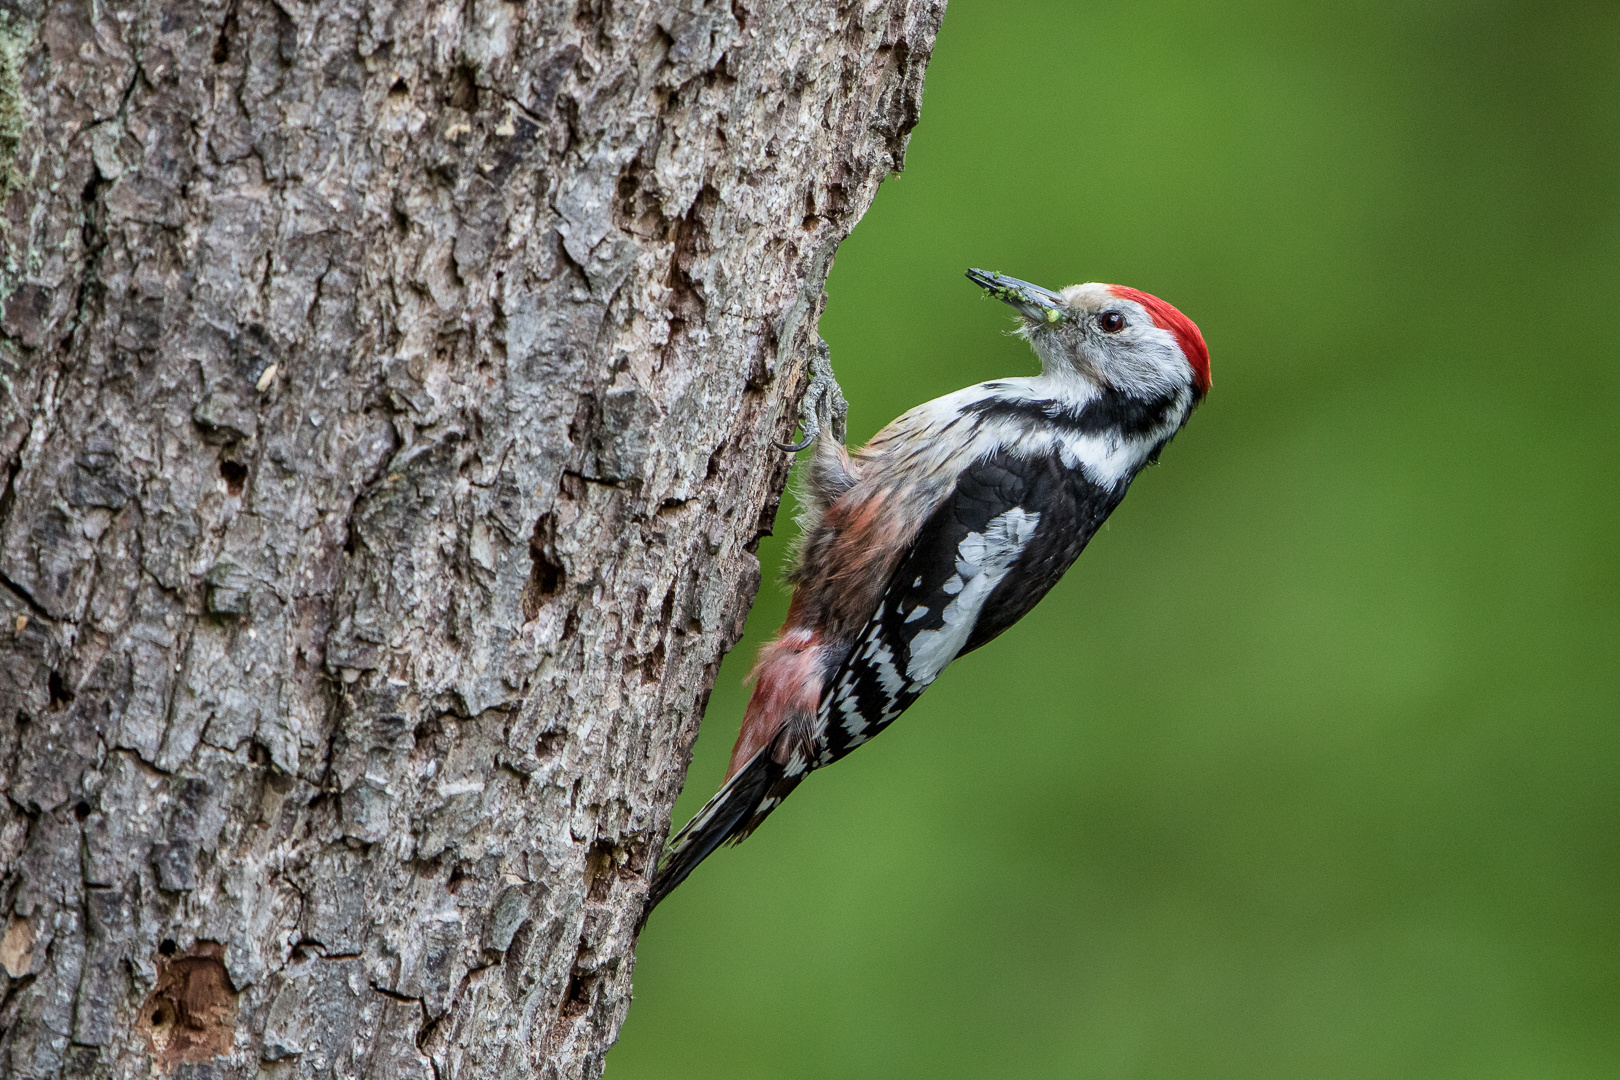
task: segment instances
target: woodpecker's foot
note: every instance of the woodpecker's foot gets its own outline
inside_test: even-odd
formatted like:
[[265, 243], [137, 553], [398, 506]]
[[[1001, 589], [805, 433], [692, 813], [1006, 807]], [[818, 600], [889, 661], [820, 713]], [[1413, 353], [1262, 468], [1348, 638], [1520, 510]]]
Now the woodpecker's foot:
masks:
[[830, 348], [819, 337], [810, 364], [811, 380], [803, 399], [800, 419], [801, 439], [794, 443], [775, 443], [778, 449], [792, 454], [810, 446], [825, 428], [842, 444], [845, 437], [848, 406], [830, 364]]

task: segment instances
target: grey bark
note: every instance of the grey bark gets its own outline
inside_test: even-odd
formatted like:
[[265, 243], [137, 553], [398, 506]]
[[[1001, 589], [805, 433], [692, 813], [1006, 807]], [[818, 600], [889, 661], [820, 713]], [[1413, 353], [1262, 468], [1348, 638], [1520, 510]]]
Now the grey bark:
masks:
[[429, 1077], [596, 1076], [628, 1004], [636, 917], [720, 655], [735, 641], [760, 578], [753, 547], [770, 526], [789, 462], [770, 442], [790, 436], [832, 254], [902, 156], [944, 0], [666, 0], [652, 3], [477, 0], [4, 0], [0, 40], [0, 182], [5, 200], [0, 364], [0, 1072], [7, 1076]]

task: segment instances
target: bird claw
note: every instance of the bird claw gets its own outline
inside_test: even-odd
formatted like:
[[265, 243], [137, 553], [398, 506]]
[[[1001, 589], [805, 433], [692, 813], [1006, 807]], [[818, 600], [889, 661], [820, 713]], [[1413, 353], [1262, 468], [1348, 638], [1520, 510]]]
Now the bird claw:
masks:
[[775, 446], [784, 452], [795, 453], [809, 447], [824, 430], [828, 430], [840, 443], [844, 442], [848, 407], [830, 363], [830, 349], [819, 337], [810, 364], [811, 379], [803, 399], [800, 419], [801, 439], [792, 443], [775, 442]]

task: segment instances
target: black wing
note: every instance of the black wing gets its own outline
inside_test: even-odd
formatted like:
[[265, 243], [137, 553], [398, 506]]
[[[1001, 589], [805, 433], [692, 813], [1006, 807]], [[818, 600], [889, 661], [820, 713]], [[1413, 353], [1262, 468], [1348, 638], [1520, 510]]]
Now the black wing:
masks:
[[1110, 490], [1088, 481], [1078, 470], [1065, 469], [1055, 457], [1045, 460], [1049, 467], [1034, 479], [1028, 501], [1047, 508], [1034, 539], [1014, 566], [988, 597], [967, 642], [957, 655], [965, 654], [991, 641], [1027, 614], [1062, 577], [1126, 494], [1126, 484]]
[[873, 737], [910, 705], [952, 659], [993, 639], [1029, 611], [1061, 577], [1125, 493], [1091, 484], [1078, 470], [1066, 469], [1055, 455], [1031, 457], [1004, 451], [978, 459], [960, 474], [951, 493], [932, 514], [894, 574], [874, 614], [829, 682], [818, 719], [816, 767], [829, 764]]

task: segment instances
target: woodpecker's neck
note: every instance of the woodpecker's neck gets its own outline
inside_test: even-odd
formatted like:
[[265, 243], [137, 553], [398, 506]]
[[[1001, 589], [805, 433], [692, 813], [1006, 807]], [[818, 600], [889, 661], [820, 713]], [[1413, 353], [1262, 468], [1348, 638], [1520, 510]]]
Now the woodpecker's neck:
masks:
[[986, 455], [1005, 452], [1031, 459], [1050, 457], [1092, 484], [1120, 494], [1133, 476], [1158, 453], [1184, 422], [1194, 402], [1190, 384], [1164, 396], [1144, 397], [1065, 373], [1002, 379], [969, 387], [918, 406], [889, 424], [855, 455], [855, 469], [873, 489], [894, 483], [925, 503], [943, 494], [971, 462]]
[[1038, 398], [1060, 402], [1080, 410], [1103, 394], [1103, 389], [1095, 380], [1068, 367], [1055, 367], [1051, 364], [1043, 364], [1043, 374], [1022, 379], [1003, 380], [1009, 383], [1023, 383], [1028, 389], [1029, 393]]
[[1067, 370], [1033, 377], [997, 380], [975, 387], [971, 400], [964, 402], [963, 411], [977, 414], [996, 426], [991, 435], [1006, 449], [1029, 454], [1056, 453], [1067, 468], [1081, 470], [1090, 481], [1111, 489], [1125, 484], [1160, 451], [1186, 421], [1194, 401], [1190, 385], [1145, 395], [1130, 390], [1104, 386]]

